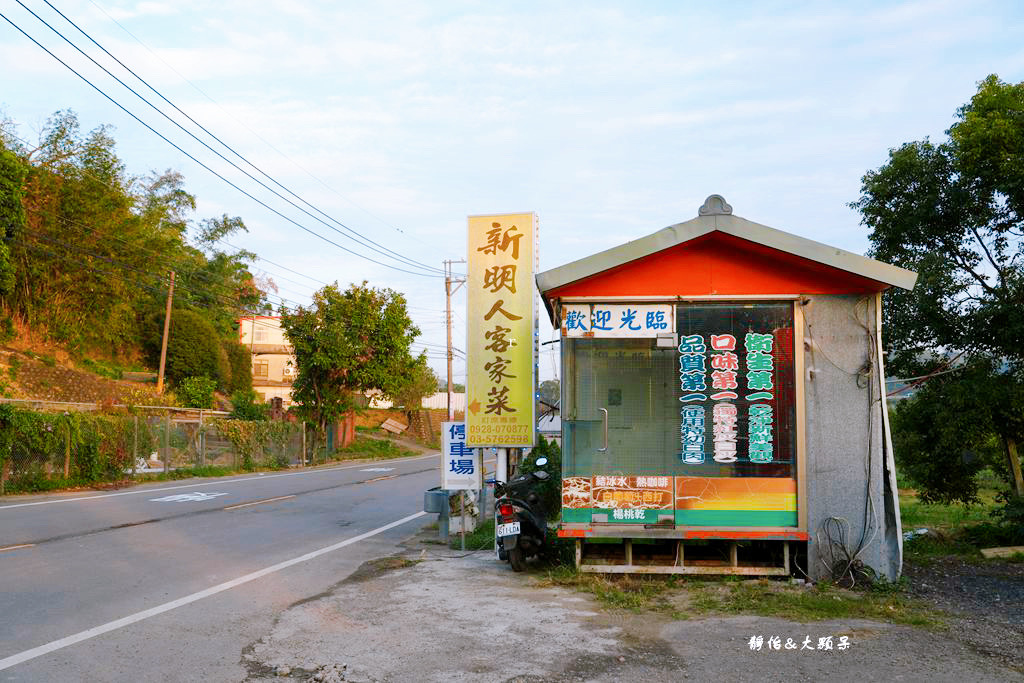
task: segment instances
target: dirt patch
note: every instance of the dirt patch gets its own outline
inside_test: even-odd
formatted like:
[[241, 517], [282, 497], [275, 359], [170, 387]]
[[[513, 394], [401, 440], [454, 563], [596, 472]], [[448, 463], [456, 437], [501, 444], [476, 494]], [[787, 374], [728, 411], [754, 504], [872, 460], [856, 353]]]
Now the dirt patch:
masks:
[[405, 412], [401, 410], [381, 409], [368, 409], [355, 415], [355, 426], [358, 427], [377, 429], [386, 419], [393, 419], [403, 424], [407, 424], [407, 420]]
[[985, 654], [1024, 672], [1024, 653], [1018, 645], [1024, 641], [1024, 564], [998, 561], [969, 561], [956, 557], [938, 557], [923, 563], [908, 563], [905, 570], [911, 594], [928, 602], [950, 614], [950, 628], [958, 639], [976, 651]]
[[389, 572], [416, 565], [419, 560], [414, 560], [407, 557], [399, 556], [391, 556], [369, 561], [364, 563], [354, 572], [345, 579], [342, 583], [356, 583], [373, 579], [380, 577]]
[[[270, 631], [243, 653], [253, 681], [285, 675], [294, 679], [345, 681], [579, 681], [782, 680], [792, 681], [857, 680], [1006, 681], [1024, 679], [1012, 665], [963, 641], [955, 630], [924, 629], [860, 619], [833, 619], [811, 622], [749, 615], [705, 616], [694, 610], [680, 614], [667, 610], [634, 611], [602, 608], [592, 596], [563, 586], [539, 582], [537, 575], [514, 573], [488, 551], [458, 553], [432, 543], [437, 531], [425, 530], [406, 544], [407, 554], [365, 564], [357, 574], [314, 599], [298, 603], [281, 614]], [[1019, 642], [1019, 635], [1002, 643], [1009, 651]], [[679, 599], [673, 606], [685, 612], [689, 603]], [[761, 637], [759, 648], [751, 648], [751, 638]]]

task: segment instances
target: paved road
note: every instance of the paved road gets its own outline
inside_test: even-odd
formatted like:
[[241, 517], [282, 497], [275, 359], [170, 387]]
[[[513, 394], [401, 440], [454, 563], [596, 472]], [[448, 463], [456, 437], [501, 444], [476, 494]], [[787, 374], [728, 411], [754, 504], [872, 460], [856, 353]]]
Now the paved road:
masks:
[[439, 482], [437, 455], [299, 471], [148, 485], [115, 492], [0, 499], [0, 550], [0, 571], [0, 676], [7, 680], [241, 680], [247, 673], [240, 661], [242, 650], [262, 635], [284, 608], [328, 590], [366, 560], [393, 553], [397, 543], [431, 519], [421, 515], [423, 491]]

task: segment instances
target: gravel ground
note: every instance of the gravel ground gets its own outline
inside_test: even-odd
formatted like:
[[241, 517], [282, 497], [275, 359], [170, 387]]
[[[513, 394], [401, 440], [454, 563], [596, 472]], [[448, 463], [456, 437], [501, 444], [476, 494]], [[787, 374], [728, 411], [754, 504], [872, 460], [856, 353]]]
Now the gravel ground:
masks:
[[905, 568], [911, 594], [929, 602], [950, 615], [949, 626], [956, 639], [977, 651], [1024, 672], [1024, 591], [1024, 563], [995, 562], [966, 562], [954, 556], [921, 563], [908, 562]]
[[[908, 572], [917, 595], [954, 614], [950, 629], [933, 631], [862, 620], [805, 623], [757, 616], [703, 617], [675, 621], [662, 614], [605, 611], [588, 595], [560, 587], [537, 587], [530, 574], [517, 574], [485, 552], [462, 554], [428, 542], [430, 531], [408, 541], [406, 556], [371, 563], [324, 594], [299, 602], [282, 613], [268, 633], [245, 649], [241, 661], [249, 669], [248, 681], [292, 680], [341, 681], [500, 681], [523, 683], [546, 681], [669, 681], [692, 680], [766, 681], [875, 680], [916, 681], [1024, 681], [1021, 653], [1023, 578], [1021, 565], [945, 563], [913, 567]], [[818, 649], [818, 639], [832, 636], [832, 650]], [[764, 638], [760, 651], [749, 647], [752, 635]], [[771, 636], [779, 636], [780, 650], [769, 647]], [[837, 647], [844, 635], [850, 647]]]

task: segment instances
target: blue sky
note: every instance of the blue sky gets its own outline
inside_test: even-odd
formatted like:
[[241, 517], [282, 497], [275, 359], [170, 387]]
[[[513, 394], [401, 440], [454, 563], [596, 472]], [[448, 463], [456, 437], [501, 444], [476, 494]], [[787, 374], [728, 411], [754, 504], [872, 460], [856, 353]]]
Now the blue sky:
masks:
[[[860, 253], [867, 248], [866, 232], [846, 203], [857, 199], [861, 175], [884, 162], [889, 148], [927, 136], [938, 139], [989, 72], [1014, 83], [1024, 79], [1024, 9], [1016, 2], [798, 3], [570, 2], [448, 2], [414, 3], [50, 0], [55, 6], [197, 120], [310, 203], [389, 248], [429, 265], [465, 257], [466, 215], [526, 210], [540, 215], [540, 268], [547, 269], [693, 217], [707, 194], [722, 193], [742, 217]], [[385, 269], [320, 242], [228, 187], [129, 118], [7, 24], [0, 21], [0, 107], [25, 139], [34, 139], [48, 115], [63, 107], [77, 110], [84, 128], [113, 123], [120, 154], [134, 175], [169, 168], [180, 170], [199, 202], [196, 220], [225, 213], [242, 216], [251, 231], [231, 242], [321, 281], [368, 281], [405, 292], [439, 371], [444, 367], [435, 345], [443, 345], [443, 282]], [[75, 53], [17, 3], [5, 0], [0, 11], [153, 126], [263, 199], [269, 194], [220, 162]], [[261, 262], [288, 300], [306, 303], [315, 282]], [[40, 0], [21, 1], [85, 47], [85, 40]], [[282, 212], [342, 243], [342, 238], [271, 197]], [[464, 348], [463, 293], [456, 298], [456, 347]], [[550, 351], [540, 360], [541, 377], [551, 376], [555, 366]]]

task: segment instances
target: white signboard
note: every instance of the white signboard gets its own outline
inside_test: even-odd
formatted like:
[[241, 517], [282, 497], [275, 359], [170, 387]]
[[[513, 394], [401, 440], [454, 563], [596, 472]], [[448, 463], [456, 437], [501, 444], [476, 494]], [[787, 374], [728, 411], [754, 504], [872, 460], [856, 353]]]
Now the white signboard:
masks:
[[480, 450], [467, 447], [466, 442], [466, 426], [464, 422], [442, 422], [442, 489], [451, 490], [478, 490], [482, 488], [482, 460]]
[[592, 304], [565, 304], [561, 310], [561, 334], [566, 337], [620, 337], [653, 338], [675, 333], [674, 315], [674, 306], [670, 304], [614, 304], [594, 303]]

